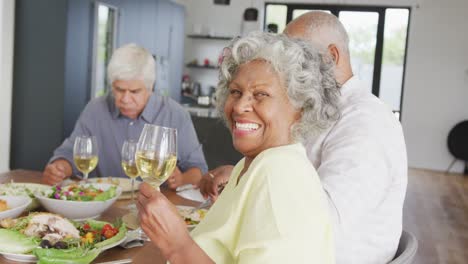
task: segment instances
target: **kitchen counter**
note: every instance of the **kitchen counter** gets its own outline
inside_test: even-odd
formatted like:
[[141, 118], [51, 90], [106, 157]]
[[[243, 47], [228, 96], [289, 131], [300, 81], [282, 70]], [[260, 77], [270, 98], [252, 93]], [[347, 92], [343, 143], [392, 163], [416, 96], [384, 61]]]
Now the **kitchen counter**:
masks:
[[194, 105], [183, 104], [182, 106], [193, 116], [211, 118], [215, 119], [219, 118], [219, 115], [217, 110], [213, 107], [208, 107], [204, 106]]

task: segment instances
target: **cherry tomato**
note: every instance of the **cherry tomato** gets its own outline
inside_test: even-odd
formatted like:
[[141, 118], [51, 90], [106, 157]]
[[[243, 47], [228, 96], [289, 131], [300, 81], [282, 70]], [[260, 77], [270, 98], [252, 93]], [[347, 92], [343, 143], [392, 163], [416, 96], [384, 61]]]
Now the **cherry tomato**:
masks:
[[116, 232], [112, 229], [110, 229], [106, 230], [103, 234], [105, 238], [106, 236], [106, 239], [108, 239], [114, 236], [115, 236]]
[[84, 226], [83, 224], [83, 230], [85, 231], [89, 231], [91, 228], [89, 224], [87, 222]]

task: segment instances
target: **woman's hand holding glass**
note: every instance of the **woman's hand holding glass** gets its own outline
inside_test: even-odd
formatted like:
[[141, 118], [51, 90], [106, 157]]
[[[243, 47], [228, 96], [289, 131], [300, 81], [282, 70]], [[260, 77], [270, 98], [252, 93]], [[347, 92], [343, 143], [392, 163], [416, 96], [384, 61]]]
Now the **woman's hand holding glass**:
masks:
[[145, 124], [139, 140], [138, 142], [136, 156], [136, 164], [141, 178], [156, 189], [171, 175], [175, 168], [177, 163], [177, 129], [164, 127], [149, 124]]
[[89, 172], [95, 169], [98, 163], [98, 148], [96, 138], [92, 136], [77, 136], [74, 143], [73, 154], [74, 162], [78, 170], [83, 173], [83, 178], [86, 182]]
[[161, 193], [157, 191], [149, 185], [145, 183], [140, 185], [139, 191], [140, 190], [137, 202], [137, 206], [139, 214], [140, 224], [143, 231], [160, 250], [164, 257], [170, 261], [171, 257], [194, 244], [194, 242], [191, 238], [184, 222], [174, 205]]

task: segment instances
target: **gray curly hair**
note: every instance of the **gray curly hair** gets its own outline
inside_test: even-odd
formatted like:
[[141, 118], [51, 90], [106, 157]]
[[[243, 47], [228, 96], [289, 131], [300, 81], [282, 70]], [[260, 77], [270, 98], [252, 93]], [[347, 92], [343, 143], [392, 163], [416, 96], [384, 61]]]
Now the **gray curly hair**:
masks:
[[[222, 114], [229, 92], [229, 85], [241, 65], [256, 60], [263, 60], [269, 63], [284, 81], [288, 97], [294, 108], [301, 111], [301, 118], [292, 127], [291, 135], [294, 141], [304, 141], [328, 127], [331, 123], [339, 118], [340, 114], [338, 108], [339, 85], [335, 79], [332, 60], [321, 54], [309, 44], [302, 40], [289, 38], [285, 35], [260, 32], [252, 32], [248, 36], [233, 40], [230, 45], [223, 52], [223, 60], [220, 67], [218, 87], [216, 91], [217, 109]], [[223, 114], [223, 118], [226, 123], [227, 117]]]

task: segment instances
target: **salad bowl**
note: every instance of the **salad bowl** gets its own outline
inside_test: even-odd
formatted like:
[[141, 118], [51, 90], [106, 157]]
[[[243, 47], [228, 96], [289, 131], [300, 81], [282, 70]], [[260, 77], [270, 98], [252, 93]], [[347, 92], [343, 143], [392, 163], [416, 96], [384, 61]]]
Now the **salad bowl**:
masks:
[[69, 219], [77, 221], [83, 221], [96, 218], [109, 208], [118, 198], [122, 192], [121, 188], [117, 186], [109, 184], [102, 184], [93, 183], [89, 184], [72, 185], [61, 187], [57, 186], [53, 187], [43, 195], [37, 195], [38, 200], [47, 211], [61, 215]]

